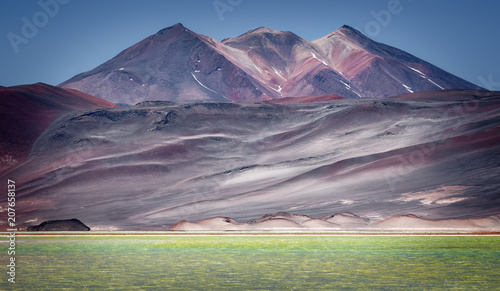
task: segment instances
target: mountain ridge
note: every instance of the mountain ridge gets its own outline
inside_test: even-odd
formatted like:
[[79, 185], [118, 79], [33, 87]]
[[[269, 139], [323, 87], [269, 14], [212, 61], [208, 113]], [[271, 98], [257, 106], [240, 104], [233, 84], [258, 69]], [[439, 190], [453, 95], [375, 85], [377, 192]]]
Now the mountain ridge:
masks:
[[208, 36], [197, 34], [179, 23], [165, 28], [124, 50], [108, 61], [91, 70], [77, 75], [58, 85], [79, 90], [115, 103], [133, 104], [144, 101], [159, 100], [188, 103], [206, 101], [256, 102], [287, 97], [301, 97], [334, 94], [350, 98], [380, 98], [414, 92], [444, 89], [477, 89], [481, 88], [442, 70], [425, 61], [396, 48], [373, 41], [352, 27], [345, 25], [320, 39], [308, 41], [291, 32], [259, 27], [233, 38], [227, 38], [220, 42]]

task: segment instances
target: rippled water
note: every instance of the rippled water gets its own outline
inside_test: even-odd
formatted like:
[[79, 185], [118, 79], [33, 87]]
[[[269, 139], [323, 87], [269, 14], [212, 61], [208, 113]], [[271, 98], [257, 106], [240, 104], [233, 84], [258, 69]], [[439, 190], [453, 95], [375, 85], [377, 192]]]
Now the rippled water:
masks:
[[[91, 237], [85, 236], [27, 237], [18, 237], [16, 257], [17, 267], [15, 290], [74, 290], [84, 288], [91, 290], [340, 290], [344, 289], [367, 290], [437, 290], [446, 289], [469, 290], [500, 290], [498, 266], [500, 262], [500, 236], [139, 236], [101, 236]], [[0, 289], [5, 290], [13, 289], [3, 273]]]

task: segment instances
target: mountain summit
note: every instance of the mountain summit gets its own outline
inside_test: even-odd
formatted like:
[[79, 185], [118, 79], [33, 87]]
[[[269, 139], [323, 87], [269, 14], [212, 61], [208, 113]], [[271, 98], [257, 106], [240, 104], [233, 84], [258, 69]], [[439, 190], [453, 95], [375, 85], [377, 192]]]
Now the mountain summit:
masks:
[[373, 41], [358, 31], [346, 25], [322, 38], [310, 42], [291, 32], [285, 32], [262, 27], [250, 31], [234, 38], [229, 38], [219, 42], [207, 36], [196, 33], [179, 24], [164, 29], [126, 49], [113, 58], [94, 69], [75, 76], [58, 86], [76, 89], [115, 103], [133, 104], [149, 100], [165, 100], [178, 102], [219, 101], [254, 102], [289, 97], [298, 97], [336, 94], [350, 98], [371, 97], [385, 97], [422, 91], [452, 89], [478, 89], [478, 87], [410, 54], [396, 48]]

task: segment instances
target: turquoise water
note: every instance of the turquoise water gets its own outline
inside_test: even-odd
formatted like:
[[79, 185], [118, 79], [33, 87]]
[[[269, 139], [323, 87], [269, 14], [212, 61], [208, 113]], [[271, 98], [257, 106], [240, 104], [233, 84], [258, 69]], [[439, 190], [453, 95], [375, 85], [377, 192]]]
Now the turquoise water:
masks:
[[[17, 264], [15, 289], [8, 281], [4, 271], [0, 286], [1, 290], [75, 290], [79, 289], [96, 290], [440, 290], [444, 289], [467, 290], [500, 290], [499, 264], [500, 260], [500, 236], [494, 236], [94, 236], [58, 236], [50, 237], [18, 236], [17, 242], [16, 260]], [[6, 260], [2, 258], [2, 265], [6, 265]]]

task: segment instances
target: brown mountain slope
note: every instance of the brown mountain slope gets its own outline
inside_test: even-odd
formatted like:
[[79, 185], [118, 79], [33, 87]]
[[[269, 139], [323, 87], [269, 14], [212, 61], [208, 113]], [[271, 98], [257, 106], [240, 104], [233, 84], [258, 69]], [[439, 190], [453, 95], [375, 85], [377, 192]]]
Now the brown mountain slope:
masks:
[[109, 102], [76, 90], [56, 87], [41, 83], [35, 84], [0, 88], [0, 158], [1, 156], [0, 171], [26, 158], [34, 142], [51, 122], [64, 114], [75, 111], [91, 110], [101, 108], [118, 107]]

